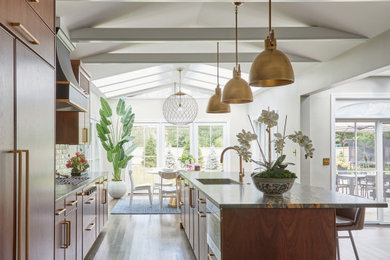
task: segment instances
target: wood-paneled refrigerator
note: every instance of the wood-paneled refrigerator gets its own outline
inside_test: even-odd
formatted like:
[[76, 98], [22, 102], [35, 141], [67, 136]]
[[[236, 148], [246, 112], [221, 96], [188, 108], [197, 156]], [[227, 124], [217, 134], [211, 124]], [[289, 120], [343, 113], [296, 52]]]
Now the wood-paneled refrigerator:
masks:
[[53, 213], [54, 207], [55, 135], [55, 68], [47, 62], [16, 38], [0, 25], [0, 210], [0, 258], [5, 260], [12, 259], [53, 259], [54, 221]]

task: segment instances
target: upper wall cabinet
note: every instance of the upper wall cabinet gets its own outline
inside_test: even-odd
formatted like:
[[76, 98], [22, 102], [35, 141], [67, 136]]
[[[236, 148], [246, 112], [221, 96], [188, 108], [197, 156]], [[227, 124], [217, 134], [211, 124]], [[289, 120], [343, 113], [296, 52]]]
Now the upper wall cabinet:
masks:
[[[38, 3], [34, 3], [34, 5], [40, 5], [38, 14], [34, 10], [25, 0], [0, 0], [0, 22], [29, 47], [50, 64], [54, 67], [55, 65], [55, 35], [53, 31], [53, 25], [49, 26], [45, 23], [46, 21], [54, 23], [54, 0], [42, 0]], [[44, 17], [38, 16], [41, 12]], [[51, 11], [46, 14], [46, 9]], [[37, 0], [29, 0], [33, 2]]]
[[54, 32], [55, 28], [55, 24], [54, 13], [55, 12], [54, 5], [54, 1], [52, 0], [26, 0], [29, 4], [42, 19], [50, 29]]

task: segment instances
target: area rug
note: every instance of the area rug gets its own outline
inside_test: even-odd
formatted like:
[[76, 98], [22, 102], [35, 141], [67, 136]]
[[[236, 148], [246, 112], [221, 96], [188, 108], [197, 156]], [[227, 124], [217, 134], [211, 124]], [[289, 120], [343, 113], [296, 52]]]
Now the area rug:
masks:
[[159, 200], [155, 199], [153, 201], [153, 206], [151, 207], [148, 199], [133, 199], [132, 205], [129, 205], [129, 199], [120, 199], [116, 204], [112, 210], [110, 214], [179, 214], [181, 213], [180, 209], [169, 207], [168, 206], [169, 199], [164, 199], [162, 209], [160, 209]]

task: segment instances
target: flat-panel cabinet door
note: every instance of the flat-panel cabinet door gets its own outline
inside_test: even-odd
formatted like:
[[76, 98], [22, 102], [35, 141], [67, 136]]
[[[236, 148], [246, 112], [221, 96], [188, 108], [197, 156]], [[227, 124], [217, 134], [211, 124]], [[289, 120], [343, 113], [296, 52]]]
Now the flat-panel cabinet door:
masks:
[[16, 218], [14, 212], [15, 195], [14, 184], [15, 179], [14, 162], [16, 155], [8, 153], [8, 151], [14, 150], [14, 82], [13, 73], [14, 75], [14, 39], [0, 27], [0, 75], [0, 132], [1, 136], [0, 141], [0, 174], [1, 178], [0, 183], [0, 253], [0, 259], [14, 259], [14, 241], [15, 243], [14, 231]]
[[65, 219], [69, 226], [67, 226], [68, 229], [66, 233], [68, 239], [67, 243], [67, 247], [65, 251], [65, 259], [68, 260], [73, 260], [77, 259], [77, 238], [78, 240], [77, 233], [77, 207], [75, 207], [72, 211], [67, 214]]
[[[27, 221], [23, 221], [24, 224], [25, 240], [23, 241], [24, 249], [28, 248], [29, 259], [53, 259], [54, 250], [53, 244], [54, 236], [54, 220], [53, 216], [54, 208], [54, 176], [55, 168], [54, 164], [55, 130], [55, 76], [54, 69], [22, 44], [17, 41], [16, 46], [16, 139], [17, 149], [30, 151], [28, 160], [29, 170], [23, 169], [23, 187], [28, 187], [28, 192], [23, 194], [24, 201], [23, 209], [28, 209], [23, 212], [25, 217], [28, 213], [28, 227], [26, 227]], [[27, 160], [26, 155], [22, 160]], [[29, 182], [27, 185], [27, 178]], [[29, 205], [26, 204], [28, 200]]]
[[193, 248], [196, 258], [199, 259], [199, 223], [198, 204], [198, 191], [199, 190], [195, 189], [193, 191], [193, 200], [192, 204], [193, 206], [192, 210], [193, 218]]
[[190, 209], [190, 202], [189, 198], [190, 190], [188, 185], [185, 181], [184, 186], [184, 225], [184, 230], [189, 241], [190, 239], [190, 215], [189, 217]]

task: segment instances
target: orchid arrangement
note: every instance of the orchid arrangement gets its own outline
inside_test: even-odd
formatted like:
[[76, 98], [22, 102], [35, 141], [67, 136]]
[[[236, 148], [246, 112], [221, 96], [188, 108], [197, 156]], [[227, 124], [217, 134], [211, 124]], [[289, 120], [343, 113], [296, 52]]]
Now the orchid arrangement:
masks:
[[69, 159], [67, 162], [66, 166], [67, 168], [71, 168], [71, 172], [74, 173], [79, 173], [83, 172], [90, 167], [86, 159], [84, 154], [78, 152], [75, 154], [76, 156], [70, 158], [70, 154], [68, 154]]
[[[286, 156], [283, 152], [287, 140], [289, 140], [304, 148], [305, 152], [305, 159], [313, 157], [314, 149], [311, 141], [308, 136], [304, 135], [301, 131], [296, 131], [292, 134], [286, 136], [287, 115], [284, 122], [283, 134], [278, 132], [274, 133], [274, 140], [272, 140], [272, 128], [278, 126], [279, 114], [273, 110], [272, 111], [268, 110], [262, 110], [261, 114], [257, 121], [265, 125], [268, 136], [268, 158], [266, 158], [265, 154], [259, 142], [256, 134], [243, 130], [238, 134], [236, 136], [240, 145], [235, 147], [246, 162], [250, 161], [255, 163], [259, 166], [252, 175], [253, 178], [255, 176], [263, 178], [297, 178], [296, 174], [286, 169], [289, 165], [293, 165], [293, 163], [284, 162]], [[251, 142], [256, 140], [258, 146], [262, 157], [262, 161], [257, 161], [252, 159], [251, 146]], [[272, 144], [273, 142], [275, 151], [278, 156], [276, 160], [272, 160]], [[250, 116], [249, 118], [252, 128], [253, 132], [255, 132]]]

